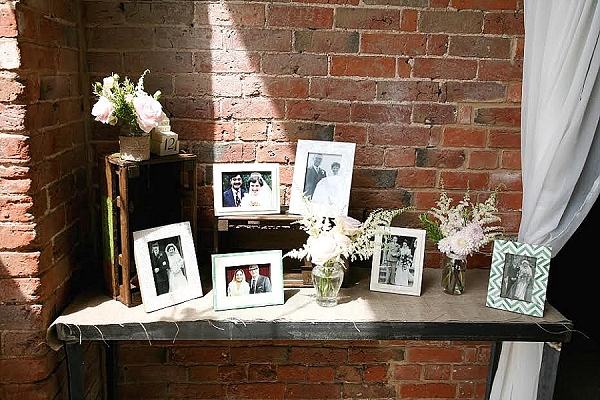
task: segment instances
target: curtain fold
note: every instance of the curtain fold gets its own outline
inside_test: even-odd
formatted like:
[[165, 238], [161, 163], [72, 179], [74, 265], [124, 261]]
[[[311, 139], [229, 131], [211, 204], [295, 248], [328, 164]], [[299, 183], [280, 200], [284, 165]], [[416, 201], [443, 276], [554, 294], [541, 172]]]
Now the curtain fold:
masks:
[[[597, 199], [600, 192], [600, 141], [599, 137], [600, 103], [600, 7], [597, 0], [524, 0], [525, 35], [521, 132], [521, 150], [523, 193], [522, 216], [518, 240], [526, 243], [550, 246], [554, 257], [577, 229]], [[503, 342], [498, 368], [490, 395], [491, 400], [536, 400], [543, 343]]]

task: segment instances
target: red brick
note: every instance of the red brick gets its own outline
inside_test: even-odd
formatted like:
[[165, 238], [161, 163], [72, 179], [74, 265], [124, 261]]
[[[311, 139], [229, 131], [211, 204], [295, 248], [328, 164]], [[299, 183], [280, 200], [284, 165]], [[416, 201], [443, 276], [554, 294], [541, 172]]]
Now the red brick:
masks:
[[362, 369], [357, 366], [345, 365], [341, 365], [336, 368], [335, 373], [335, 380], [343, 382], [362, 382]]
[[[360, 146], [356, 148], [354, 163], [355, 166], [383, 166], [382, 161], [384, 161], [385, 150], [382, 148], [368, 145], [366, 146]], [[356, 167], [354, 171], [357, 171]]]
[[457, 389], [456, 385], [447, 383], [426, 383], [422, 384], [402, 384], [399, 391], [402, 398], [448, 398], [453, 399], [456, 395]]
[[377, 83], [377, 100], [386, 100], [402, 102], [415, 101], [426, 101], [437, 102], [439, 99], [440, 85], [435, 82], [419, 80], [421, 81], [381, 81]]
[[272, 141], [283, 142], [290, 142], [295, 143], [298, 139], [332, 141], [334, 125], [332, 124], [325, 124], [305, 122], [298, 122], [286, 120], [287, 121], [278, 121], [274, 122], [271, 129], [270, 138]]
[[488, 172], [455, 171], [454, 171], [442, 171], [440, 178], [444, 180], [444, 184], [447, 189], [466, 189], [468, 184], [472, 190], [484, 190], [488, 188], [489, 176]]
[[309, 89], [309, 81], [307, 78], [293, 77], [282, 77], [263, 76], [259, 77], [247, 77], [242, 82], [242, 95], [247, 96], [262, 96], [274, 98], [304, 98], [308, 97]]
[[236, 363], [243, 362], [250, 362], [254, 363], [267, 362], [284, 362], [288, 360], [288, 350], [286, 347], [264, 346], [259, 346], [257, 347], [233, 347], [230, 349], [231, 355], [231, 361]]
[[151, 382], [155, 381], [157, 376], [160, 376], [161, 380], [173, 382], [178, 382], [185, 381], [187, 377], [187, 369], [185, 366], [173, 365], [128, 365], [127, 368], [120, 369], [124, 381]]
[[351, 107], [351, 120], [354, 122], [360, 122], [376, 124], [379, 123], [392, 123], [401, 124], [410, 122], [411, 107], [404, 105], [394, 105], [365, 103], [354, 103]]
[[21, 247], [25, 247], [31, 245], [35, 239], [34, 225], [28, 224], [12, 224], [10, 225], [0, 225], [0, 235], [3, 239], [0, 247], [4, 249], [17, 249]]
[[400, 29], [400, 11], [396, 10], [359, 8], [337, 8], [335, 18], [335, 28], [358, 29], [395, 30]]
[[447, 101], [452, 102], [468, 101], [473, 102], [498, 102], [506, 100], [507, 94], [507, 89], [506, 84], [495, 82], [448, 82], [446, 85], [447, 97]]
[[442, 142], [444, 146], [453, 147], [484, 147], [486, 143], [487, 135], [486, 129], [474, 127], [446, 127], [444, 130]]
[[474, 380], [483, 380], [487, 379], [488, 367], [486, 366], [468, 365], [470, 366], [454, 366], [452, 374], [454, 380], [465, 380], [469, 381]]
[[409, 32], [413, 32], [417, 30], [418, 14], [417, 10], [403, 9], [401, 16], [401, 31]]
[[395, 365], [393, 372], [393, 379], [398, 380], [404, 381], [411, 380], [420, 380], [421, 373], [422, 367], [419, 365]]
[[484, 18], [484, 26], [483, 33], [486, 34], [519, 35], [524, 35], [524, 17], [523, 13], [490, 12], [491, 13], [485, 13]]
[[284, 113], [284, 107], [283, 102], [274, 100], [248, 98], [246, 99], [226, 99], [222, 101], [222, 112], [221, 117], [225, 118], [246, 119], [269, 118], [282, 118]]
[[348, 357], [349, 362], [354, 363], [369, 363], [393, 360], [398, 361], [404, 360], [404, 347], [378, 347], [374, 348], [356, 347], [349, 348]]
[[[191, 73], [193, 69], [192, 64], [192, 55], [191, 51], [177, 51], [179, 52], [165, 51], [150, 50], [146, 51], [124, 52], [124, 62], [125, 67], [124, 73], [128, 75], [138, 74], [145, 69], [149, 69], [155, 73]], [[138, 79], [132, 77], [132, 79]]]
[[318, 383], [313, 384], [286, 384], [285, 391], [279, 399], [323, 399], [321, 400], [330, 399], [339, 399], [341, 396], [341, 384]]
[[505, 169], [521, 169], [521, 154], [520, 150], [510, 151], [511, 150], [506, 150], [501, 152], [501, 167]]
[[323, 76], [327, 75], [328, 60], [326, 56], [309, 54], [268, 54], [263, 56], [263, 70], [266, 74], [277, 75], [289, 75], [312, 76]]
[[361, 56], [332, 56], [331, 61], [331, 76], [348, 76], [377, 77], [395, 77], [395, 59], [391, 57], [379, 57], [375, 56], [371, 57]]
[[412, 121], [417, 123], [429, 125], [433, 125], [452, 124], [456, 122], [456, 117], [457, 113], [455, 105], [445, 104], [426, 103], [424, 104], [415, 104], [413, 107]]
[[308, 367], [303, 365], [277, 365], [277, 380], [281, 382], [298, 382], [307, 381]]
[[156, 345], [148, 346], [147, 342], [141, 345], [139, 344], [131, 344], [127, 342], [121, 342], [116, 348], [118, 360], [124, 365], [129, 364], [162, 364], [166, 362], [167, 358], [167, 350], [165, 347]]
[[428, 34], [427, 51], [426, 55], [442, 56], [447, 54], [449, 44], [448, 35], [440, 34]]
[[469, 155], [469, 162], [468, 167], [471, 169], [494, 169], [498, 167], [498, 161], [499, 157], [498, 152], [489, 150], [472, 150]]
[[401, 34], [379, 33], [364, 33], [361, 39], [361, 52], [364, 53], [391, 55], [418, 56], [426, 53], [427, 36], [423, 34]]
[[479, 69], [478, 78], [482, 80], [491, 81], [503, 81], [522, 80], [523, 64], [521, 60], [508, 61], [502, 60], [481, 60], [479, 63]]
[[[4, 133], [13, 132], [19, 132], [24, 130], [25, 126], [25, 106], [21, 105], [6, 105], [0, 103], [0, 131]], [[0, 157], [4, 158], [9, 157], [15, 157], [15, 155], [24, 156], [23, 151], [26, 146], [23, 144], [27, 141], [25, 137], [14, 137], [11, 135], [1, 135], [0, 138]], [[17, 150], [21, 150], [18, 152], [14, 152]]]
[[428, 170], [409, 168], [404, 168], [398, 171], [398, 175], [396, 179], [396, 187], [404, 188], [413, 187], [429, 187], [434, 184], [436, 177], [436, 173], [432, 170]]
[[248, 369], [248, 381], [260, 381], [265, 382], [270, 381], [274, 382], [278, 380], [277, 370], [277, 366], [269, 363], [270, 364], [251, 364]]
[[287, 108], [287, 119], [297, 119], [315, 121], [342, 122], [348, 122], [350, 119], [350, 105], [346, 103], [328, 101], [306, 100], [291, 100], [286, 102]]
[[352, 31], [320, 31], [307, 30], [305, 31], [299, 31], [295, 32], [294, 49], [300, 52], [325, 53], [331, 54], [336, 53], [357, 53], [359, 44], [359, 36], [358, 32]]
[[57, 361], [55, 354], [57, 353], [50, 352], [48, 356], [42, 357], [29, 357], [7, 358], [0, 358], [0, 368], [3, 372], [0, 375], [0, 383], [6, 384], [9, 383], [27, 383], [40, 381], [48, 377], [52, 372]]
[[462, 362], [462, 351], [458, 348], [451, 347], [451, 348], [440, 347], [436, 348], [411, 347], [406, 349], [406, 360], [412, 362], [430, 362], [434, 363], [441, 362]]
[[[190, 395], [190, 392], [194, 395], [198, 395], [201, 398], [219, 398], [222, 396], [217, 396], [211, 397], [216, 393], [222, 394], [223, 390], [218, 390], [221, 385], [213, 385], [218, 389], [214, 391], [200, 391], [195, 388], [201, 387], [204, 388], [203, 385], [184, 385], [175, 383], [161, 382], [119, 382], [118, 389], [119, 391], [119, 395], [125, 398], [143, 398], [145, 399], [166, 397], [169, 395], [179, 398], [183, 398]], [[189, 391], [189, 386], [190, 386], [197, 390]], [[208, 392], [211, 396], [207, 397], [203, 396]]]
[[342, 398], [354, 398], [377, 399], [397, 399], [395, 387], [378, 383], [364, 383], [360, 384], [348, 383], [343, 385]]
[[219, 378], [217, 365], [199, 365], [197, 366], [192, 366], [188, 367], [189, 376], [189, 380], [193, 382], [218, 382]]
[[229, 73], [260, 72], [260, 56], [256, 54], [247, 53], [241, 56], [236, 52], [231, 52], [214, 49], [209, 51], [199, 51], [194, 53], [193, 57], [196, 70], [203, 73], [217, 73], [224, 72]]
[[474, 121], [477, 124], [514, 127], [519, 127], [521, 120], [521, 111], [520, 107], [506, 107], [484, 108], [483, 107], [475, 110]]
[[337, 370], [332, 367], [328, 366], [309, 366], [306, 375], [306, 382], [330, 382], [334, 380], [334, 376], [338, 380], [337, 373], [336, 375]]
[[386, 167], [409, 167], [416, 166], [416, 159], [415, 150], [412, 148], [402, 148], [400, 149], [392, 149], [386, 150], [383, 160], [383, 165]]
[[218, 365], [218, 380], [220, 383], [237, 382], [244, 382], [248, 380], [248, 369], [246, 365], [242, 364], [237, 364], [233, 365]]
[[40, 283], [39, 278], [13, 278], [11, 279], [0, 279], [0, 303], [27, 303], [37, 301], [39, 301], [39, 295]]
[[414, 62], [413, 71], [415, 77], [418, 77], [434, 79], [450, 79], [467, 80], [474, 79], [477, 73], [477, 61], [473, 60], [457, 59], [444, 59], [422, 58], [415, 58]]
[[278, 399], [289, 398], [285, 394], [287, 385], [280, 383], [249, 383], [247, 384], [239, 383], [230, 385], [227, 390], [228, 397], [250, 399]]
[[300, 7], [296, 6], [279, 6], [271, 5], [268, 12], [267, 25], [271, 26], [286, 27], [297, 27], [315, 29], [325, 29], [333, 27], [333, 8]]
[[452, 5], [455, 8], [459, 10], [483, 10], [487, 11], [500, 10], [517, 10], [517, 0], [453, 0]]
[[385, 383], [387, 382], [387, 366], [383, 365], [366, 365], [364, 372], [364, 381], [378, 382]]
[[429, 364], [431, 365], [423, 365], [423, 376], [425, 380], [434, 380], [439, 381], [446, 380], [450, 380], [451, 376], [452, 369], [450, 365], [445, 364], [441, 365]]
[[228, 26], [245, 27], [251, 26], [262, 27], [265, 23], [265, 6], [261, 4], [237, 4], [225, 3], [201, 4], [195, 3], [196, 15], [196, 22], [202, 25]]
[[419, 26], [419, 31], [424, 32], [463, 33], [478, 34], [482, 31], [483, 17], [483, 13], [479, 12], [464, 11], [459, 13], [455, 12], [439, 11], [423, 11], [420, 13]]
[[[358, 144], [356, 145], [367, 144], [367, 128], [364, 126], [359, 126], [351, 124], [340, 124], [335, 125], [335, 141], [350, 142]], [[355, 163], [356, 161], [356, 157], [360, 154], [355, 154]]]
[[38, 265], [40, 258], [40, 252], [35, 252], [29, 253], [21, 251], [22, 252], [0, 252], [0, 264], [2, 267], [0, 270], [0, 278], [11, 277], [25, 277], [34, 275], [39, 272]]
[[489, 134], [489, 146], [497, 148], [509, 148], [520, 149], [521, 145], [521, 136], [520, 131], [516, 130], [490, 129]]
[[16, 37], [18, 34], [17, 21], [15, 13], [15, 9], [9, 4], [0, 4], [0, 37]]
[[181, 364], [195, 364], [198, 360], [202, 360], [203, 363], [221, 363], [230, 361], [230, 348], [218, 346], [216, 347], [211, 347], [205, 346], [201, 347], [193, 346], [186, 346], [184, 347], [175, 347], [169, 349], [169, 358], [170, 362]]
[[33, 203], [33, 199], [28, 196], [8, 196], [0, 195], [0, 221], [5, 222], [31, 222], [33, 219], [32, 211]]
[[260, 144], [256, 150], [256, 162], [273, 162], [282, 164], [286, 164], [290, 162], [295, 156], [295, 147], [290, 144], [285, 144], [283, 143], [279, 144], [275, 143], [276, 144]]
[[314, 97], [323, 99], [340, 100], [350, 100], [371, 101], [375, 99], [376, 85], [375, 81], [357, 80], [316, 78], [312, 80], [310, 93], [310, 97]]
[[312, 365], [327, 364], [338, 364], [348, 362], [348, 351], [345, 349], [313, 347], [303, 347], [293, 346], [289, 352], [289, 361], [296, 363], [308, 363]]
[[225, 47], [230, 50], [253, 51], [289, 52], [292, 48], [292, 39], [291, 32], [286, 30], [258, 29], [237, 29], [229, 33], [225, 40]]

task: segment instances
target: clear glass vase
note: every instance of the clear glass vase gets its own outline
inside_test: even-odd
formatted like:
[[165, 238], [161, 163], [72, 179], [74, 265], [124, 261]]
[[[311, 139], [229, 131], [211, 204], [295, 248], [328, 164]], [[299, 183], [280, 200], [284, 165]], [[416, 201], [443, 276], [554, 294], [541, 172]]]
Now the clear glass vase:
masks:
[[458, 255], [453, 253], [445, 254], [445, 256], [441, 284], [442, 288], [445, 293], [453, 295], [462, 295], [465, 289], [465, 277], [467, 266], [467, 256]]
[[315, 264], [312, 269], [312, 277], [313, 285], [316, 290], [316, 301], [318, 305], [325, 307], [332, 307], [338, 304], [338, 294], [344, 278], [344, 263], [333, 261], [323, 265]]

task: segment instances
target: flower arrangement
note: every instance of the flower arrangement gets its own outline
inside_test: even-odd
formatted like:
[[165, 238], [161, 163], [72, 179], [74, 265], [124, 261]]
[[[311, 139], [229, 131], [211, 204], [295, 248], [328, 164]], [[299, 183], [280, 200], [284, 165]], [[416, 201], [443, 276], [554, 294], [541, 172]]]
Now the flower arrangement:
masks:
[[[337, 304], [336, 296], [343, 279], [343, 271], [346, 267], [346, 261], [352, 261], [356, 259], [366, 260], [373, 254], [375, 247], [374, 237], [381, 227], [389, 226], [393, 218], [410, 207], [390, 210], [382, 209], [377, 209], [370, 213], [364, 224], [352, 217], [340, 215], [332, 218], [319, 213], [317, 208], [304, 196], [305, 208], [301, 220], [292, 223], [303, 225], [302, 229], [308, 234], [308, 239], [302, 248], [291, 250], [283, 256], [307, 260], [317, 265], [312, 270], [313, 283], [317, 292], [317, 304], [325, 306], [331, 306]], [[340, 272], [338, 265], [342, 267]]]
[[331, 218], [315, 213], [309, 201], [301, 220], [292, 223], [302, 225], [302, 229], [308, 234], [308, 239], [302, 248], [291, 250], [283, 256], [301, 259], [306, 259], [312, 263], [327, 266], [336, 262], [344, 264], [345, 260], [353, 261], [357, 259], [364, 260], [372, 256], [375, 246], [374, 237], [381, 227], [389, 226], [393, 218], [411, 207], [390, 210], [386, 209], [377, 209], [371, 212], [365, 222], [363, 223], [351, 217], [342, 215]]
[[158, 100], [162, 92], [156, 91], [152, 97], [145, 92], [143, 79], [150, 70], [145, 70], [135, 86], [131, 80], [126, 76], [122, 82], [116, 73], [104, 78], [102, 83], [96, 81], [92, 86], [93, 92], [98, 98], [92, 109], [92, 113], [96, 121], [111, 125], [122, 125], [129, 130], [128, 136], [143, 136], [149, 134], [152, 129], [158, 126], [166, 116]]
[[[498, 212], [497, 205], [497, 199], [498, 189], [494, 190], [486, 201], [482, 203], [472, 203], [468, 188], [462, 200], [455, 207], [451, 206], [452, 201], [447, 194], [442, 184], [440, 199], [436, 202], [437, 207], [433, 208], [425, 214], [419, 215], [419, 220], [425, 229], [430, 240], [437, 245], [439, 250], [447, 255], [454, 254], [462, 256], [468, 256], [477, 251], [482, 247], [502, 235], [502, 227], [490, 224], [502, 221], [500, 217], [494, 214]], [[436, 219], [430, 220], [427, 214], [432, 215]]]

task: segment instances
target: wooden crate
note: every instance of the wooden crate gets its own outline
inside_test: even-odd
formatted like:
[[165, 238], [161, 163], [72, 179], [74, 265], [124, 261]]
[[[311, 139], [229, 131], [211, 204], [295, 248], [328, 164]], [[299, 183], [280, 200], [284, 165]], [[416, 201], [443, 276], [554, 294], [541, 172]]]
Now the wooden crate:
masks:
[[[299, 224], [292, 224], [292, 222], [299, 220], [300, 216], [287, 214], [284, 210], [282, 214], [262, 215], [235, 215], [216, 217], [215, 249], [216, 253], [229, 253], [265, 250], [282, 250], [283, 254], [292, 249], [301, 247], [307, 239], [307, 234], [301, 230]], [[313, 266], [295, 258], [283, 257], [284, 287], [297, 287], [312, 286], [311, 270]]]
[[141, 304], [141, 300], [135, 267], [132, 235], [134, 231], [156, 227], [178, 222], [189, 221], [192, 228], [195, 246], [197, 247], [197, 192], [196, 155], [181, 153], [179, 154], [159, 157], [153, 155], [150, 160], [140, 162], [124, 161], [120, 159], [118, 154], [104, 156], [100, 161], [100, 176], [103, 252], [103, 268], [105, 284], [108, 294], [129, 307]]

